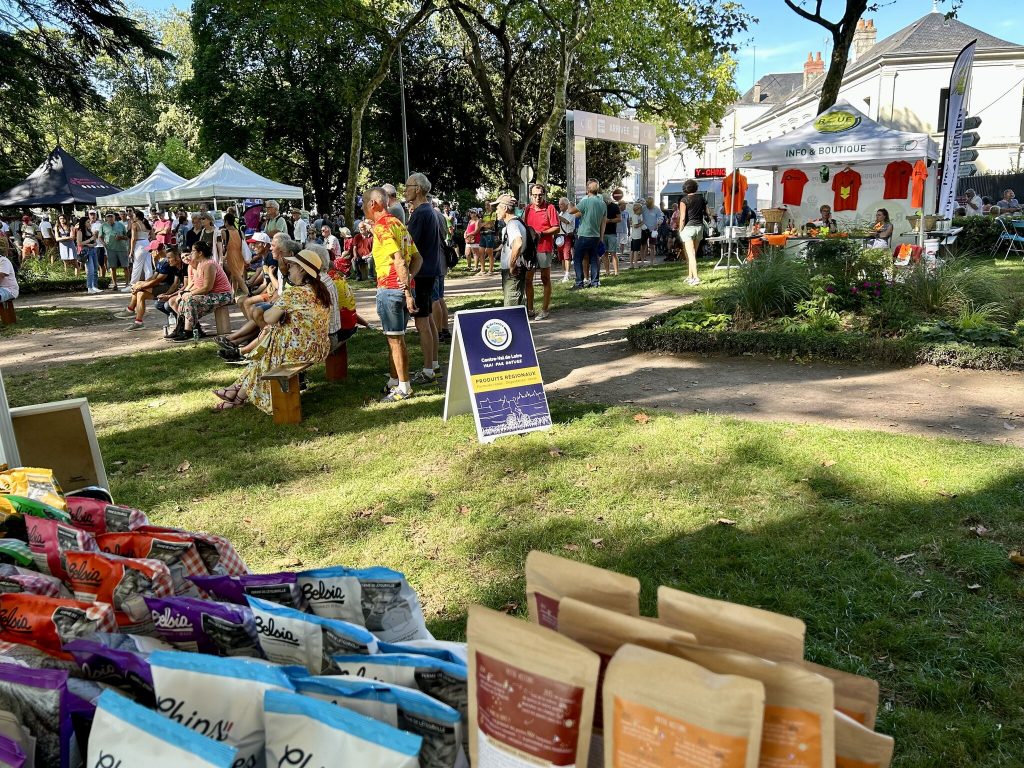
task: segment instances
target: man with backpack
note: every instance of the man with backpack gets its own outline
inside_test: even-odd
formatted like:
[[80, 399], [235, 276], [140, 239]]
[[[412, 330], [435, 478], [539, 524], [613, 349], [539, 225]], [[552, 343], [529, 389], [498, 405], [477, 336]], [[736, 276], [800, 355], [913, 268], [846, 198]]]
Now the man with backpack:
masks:
[[[525, 305], [525, 288], [527, 272], [529, 265], [526, 258], [529, 244], [526, 227], [515, 214], [517, 203], [512, 194], [502, 194], [496, 202], [496, 218], [505, 224], [502, 234], [500, 256], [500, 269], [504, 307]], [[533, 265], [536, 266], [536, 242], [534, 241]]]
[[[534, 184], [530, 189], [531, 200], [524, 213], [524, 225], [535, 233], [536, 240], [537, 262], [536, 269], [539, 269], [543, 288], [543, 297], [542, 308], [533, 318], [538, 321], [546, 319], [549, 315], [550, 302], [552, 289], [550, 275], [554, 252], [554, 236], [560, 229], [558, 217], [555, 206], [546, 201], [546, 187], [542, 184]], [[535, 269], [528, 266], [525, 285], [526, 303], [529, 315], [533, 315], [534, 305], [534, 275]]]

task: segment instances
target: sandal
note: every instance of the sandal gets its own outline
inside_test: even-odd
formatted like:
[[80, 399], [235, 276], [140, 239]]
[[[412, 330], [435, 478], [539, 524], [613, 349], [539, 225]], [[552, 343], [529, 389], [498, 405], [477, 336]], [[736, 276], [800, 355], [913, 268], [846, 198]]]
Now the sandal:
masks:
[[226, 388], [217, 390], [213, 390], [213, 394], [224, 402], [236, 402], [240, 388], [240, 387], [236, 385]]
[[213, 408], [213, 412], [218, 412], [238, 407], [240, 407], [246, 403], [246, 399], [239, 400], [226, 400], [219, 403]]

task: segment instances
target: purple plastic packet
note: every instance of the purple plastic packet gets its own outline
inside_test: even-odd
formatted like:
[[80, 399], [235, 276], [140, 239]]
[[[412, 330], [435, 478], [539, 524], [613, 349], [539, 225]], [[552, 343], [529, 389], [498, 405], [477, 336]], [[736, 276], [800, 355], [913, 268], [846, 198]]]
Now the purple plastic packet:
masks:
[[80, 763], [81, 759], [73, 729], [68, 688], [68, 673], [62, 670], [40, 669], [30, 669], [10, 664], [0, 664], [0, 710], [11, 712], [36, 739], [35, 765], [65, 768], [72, 768]]
[[145, 601], [150, 610], [158, 636], [180, 650], [223, 656], [249, 656], [262, 657], [252, 611], [247, 607], [192, 598], [178, 597], [159, 598], [145, 597]]
[[127, 650], [112, 648], [108, 644], [92, 639], [78, 639], [64, 645], [65, 650], [71, 654], [80, 666], [81, 677], [112, 686], [129, 695], [138, 703], [151, 708], [155, 706], [155, 700], [152, 677], [149, 664], [144, 655]]
[[4, 736], [0, 735], [0, 765], [4, 768], [22, 768], [26, 764], [27, 758], [25, 754], [17, 742]]
[[0, 593], [26, 593], [54, 597], [67, 597], [71, 596], [58, 578], [33, 571], [13, 565], [0, 564]]
[[279, 572], [270, 574], [250, 574], [238, 576], [199, 576], [189, 577], [191, 581], [218, 601], [247, 606], [246, 595], [277, 603], [301, 611], [307, 611], [307, 603], [297, 583], [297, 574], [293, 572]]

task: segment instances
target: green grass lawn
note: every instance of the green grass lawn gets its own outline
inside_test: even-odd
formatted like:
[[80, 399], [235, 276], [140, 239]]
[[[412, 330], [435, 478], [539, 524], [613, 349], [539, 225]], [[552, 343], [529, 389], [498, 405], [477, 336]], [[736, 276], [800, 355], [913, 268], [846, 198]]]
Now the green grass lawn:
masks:
[[96, 324], [111, 321], [111, 311], [86, 308], [50, 306], [46, 307], [24, 307], [16, 306], [17, 322], [13, 325], [0, 325], [0, 337], [8, 336], [31, 331], [61, 329], [76, 326]]
[[375, 403], [386, 362], [384, 338], [362, 331], [350, 343], [350, 380], [328, 384], [319, 367], [303, 400], [304, 423], [280, 428], [253, 407], [213, 414], [211, 388], [230, 383], [236, 370], [218, 364], [212, 346], [201, 344], [7, 378], [12, 406], [82, 395], [90, 402], [116, 501], [144, 509], [158, 522], [217, 532], [231, 539], [254, 570], [381, 563], [404, 571], [423, 598], [429, 626], [441, 638], [463, 638], [466, 606], [475, 601], [525, 614], [523, 564], [528, 550], [542, 549], [635, 575], [642, 581], [644, 611], [653, 612], [657, 585], [664, 584], [798, 616], [807, 622], [809, 659], [879, 679], [883, 698], [878, 728], [897, 739], [897, 766], [1019, 766], [1024, 747], [1023, 573], [1008, 562], [1008, 551], [1024, 542], [1024, 453], [1016, 449], [868, 432], [651, 412], [647, 424], [630, 409], [554, 401], [552, 431], [480, 446], [470, 416], [441, 421], [443, 393], [425, 394], [392, 406]]

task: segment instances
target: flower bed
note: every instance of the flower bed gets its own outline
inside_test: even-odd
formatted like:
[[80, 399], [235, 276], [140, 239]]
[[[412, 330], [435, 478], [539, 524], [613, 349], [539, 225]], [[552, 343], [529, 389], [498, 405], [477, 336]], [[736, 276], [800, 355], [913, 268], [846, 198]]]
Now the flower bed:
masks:
[[732, 285], [704, 296], [699, 309], [693, 305], [651, 318], [626, 330], [628, 340], [637, 350], [739, 354], [765, 354], [775, 357], [877, 362], [895, 365], [922, 363], [980, 369], [1024, 370], [1024, 299], [1019, 284], [1024, 284], [1024, 266], [1001, 265], [999, 270], [980, 263], [957, 259], [932, 270], [922, 265], [895, 275], [889, 255], [882, 249], [861, 249], [849, 242], [818, 249], [806, 262], [787, 259], [780, 251], [772, 251], [741, 271]]

